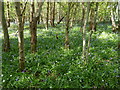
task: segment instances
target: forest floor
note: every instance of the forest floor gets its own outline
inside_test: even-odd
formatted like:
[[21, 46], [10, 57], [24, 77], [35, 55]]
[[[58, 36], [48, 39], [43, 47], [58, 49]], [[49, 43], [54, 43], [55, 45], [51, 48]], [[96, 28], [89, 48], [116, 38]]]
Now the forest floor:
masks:
[[[18, 50], [18, 40], [16, 35], [15, 34], [16, 30], [16, 25], [12, 25], [9, 29], [10, 38], [11, 46], [11, 51], [6, 53], [4, 51], [2, 54], [2, 63], [3, 61], [2, 70], [3, 74], [1, 75], [3, 80], [3, 84], [2, 84], [4, 88], [13, 88], [17, 87], [24, 88], [28, 87], [43, 88], [98, 88], [104, 87], [107, 88], [120, 88], [118, 84], [118, 82], [120, 78], [118, 71], [119, 64], [118, 61], [117, 44], [118, 40], [118, 36], [117, 34], [112, 32], [112, 28], [111, 25], [107, 24], [103, 24], [97, 26], [97, 31], [93, 33], [91, 43], [90, 51], [88, 60], [86, 66], [84, 63], [81, 58], [82, 54], [82, 34], [80, 31], [80, 27], [75, 25], [72, 29], [71, 27], [69, 35], [70, 41], [70, 49], [68, 50], [64, 49], [64, 44], [65, 30], [64, 26], [60, 25], [55, 28], [50, 28], [47, 30], [43, 28], [45, 27], [39, 25], [38, 27], [37, 36], [37, 53], [33, 54], [30, 51], [30, 37], [29, 26], [25, 25], [24, 35], [25, 41], [25, 66], [26, 66], [25, 70], [21, 73], [22, 72], [17, 72], [18, 70], [19, 65]], [[58, 35], [58, 39], [56, 39], [56, 34]], [[90, 33], [87, 33], [87, 38], [89, 34]]]

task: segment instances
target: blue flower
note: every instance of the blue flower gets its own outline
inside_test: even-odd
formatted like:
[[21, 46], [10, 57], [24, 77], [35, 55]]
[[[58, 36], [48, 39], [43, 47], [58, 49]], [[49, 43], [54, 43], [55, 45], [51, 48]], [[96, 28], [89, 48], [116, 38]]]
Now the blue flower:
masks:
[[19, 79], [16, 79], [17, 82]]

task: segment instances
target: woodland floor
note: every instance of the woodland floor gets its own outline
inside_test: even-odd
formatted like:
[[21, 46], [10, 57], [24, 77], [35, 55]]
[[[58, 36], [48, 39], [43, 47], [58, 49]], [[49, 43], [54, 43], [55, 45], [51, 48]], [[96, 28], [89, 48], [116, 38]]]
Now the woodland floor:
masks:
[[[112, 32], [112, 28], [110, 24], [99, 24], [97, 27], [97, 31], [93, 34], [91, 42], [90, 52], [87, 64], [85, 65], [81, 58], [82, 52], [82, 34], [80, 31], [80, 26], [74, 26], [72, 29], [71, 27], [69, 35], [70, 41], [70, 47], [69, 51], [64, 49], [65, 26], [61, 25], [60, 25], [55, 28], [49, 28], [48, 30], [44, 29], [44, 26], [38, 26], [37, 37], [38, 35], [37, 41], [38, 39], [37, 48], [37, 53], [35, 54], [31, 54], [30, 51], [30, 41], [29, 26], [25, 25], [24, 35], [25, 41], [25, 50], [26, 70], [21, 73], [22, 72], [17, 72], [19, 64], [18, 55], [18, 40], [16, 35], [15, 34], [16, 30], [16, 25], [12, 25], [9, 29], [10, 38], [11, 46], [11, 51], [6, 53], [4, 51], [2, 54], [2, 70], [3, 74], [1, 75], [3, 84], [2, 84], [4, 88], [13, 88], [17, 87], [22, 88], [30, 87], [41, 88], [94, 88], [98, 87], [99, 88], [103, 87], [108, 88], [120, 88], [119, 84], [118, 83], [120, 79], [119, 73], [118, 69], [119, 69], [118, 57], [117, 48], [118, 36], [117, 34]], [[56, 39], [56, 34], [58, 34], [58, 39]], [[89, 33], [87, 33], [88, 37]]]

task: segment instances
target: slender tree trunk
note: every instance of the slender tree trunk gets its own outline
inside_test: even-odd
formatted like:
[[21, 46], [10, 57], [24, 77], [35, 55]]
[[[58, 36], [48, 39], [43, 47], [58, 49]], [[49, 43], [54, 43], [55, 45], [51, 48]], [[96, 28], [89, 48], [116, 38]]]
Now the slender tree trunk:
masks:
[[23, 71], [25, 67], [25, 62], [24, 49], [24, 24], [23, 13], [21, 7], [21, 3], [19, 2], [15, 2], [16, 11], [18, 22], [18, 39], [19, 53], [19, 67], [20, 71]]
[[90, 25], [89, 30], [93, 30], [96, 31], [96, 24], [97, 26], [96, 20], [98, 7], [98, 2], [96, 2], [96, 5], [95, 10], [94, 7], [92, 7], [95, 3], [93, 1], [91, 4], [91, 9], [90, 12], [91, 10], [90, 17]]
[[35, 8], [34, 3], [34, 2], [31, 3], [31, 7], [30, 20], [30, 26], [31, 40], [31, 52], [34, 53], [36, 52], [36, 47], [37, 41], [36, 28], [36, 24], [38, 24], [34, 22], [36, 22], [35, 18], [37, 17], [34, 17]]
[[[97, 13], [98, 5], [98, 1], [96, 4], [96, 7], [94, 11], [92, 9], [91, 12], [92, 14], [92, 10], [94, 13], [94, 15], [89, 16], [92, 17], [90, 16], [94, 17], [91, 19], [94, 21], [90, 21], [94, 23], [92, 23], [92, 27], [90, 27], [90, 33], [89, 31], [90, 35], [89, 33], [88, 44], [86, 54], [86, 60], [88, 60], [88, 56], [90, 51], [89, 48], [90, 50], [90, 45], [93, 32], [96, 31], [96, 24], [97, 26], [96, 21]], [[91, 6], [90, 5], [90, 7], [91, 7]]]
[[[1, 25], [2, 23], [2, 13], [0, 13], [0, 26], [3, 26]], [[0, 1], [0, 12], [4, 11], [2, 9], [2, 1]]]
[[94, 2], [90, 2], [92, 3], [89, 5], [91, 5], [90, 12], [90, 20], [89, 31], [92, 30], [94, 30], [94, 13], [95, 13], [93, 5], [94, 5]]
[[82, 2], [82, 16], [81, 23], [81, 27], [80, 31], [83, 32], [83, 28], [82, 28], [84, 24], [83, 22], [85, 17], [84, 18], [85, 14], [85, 9], [84, 2]]
[[85, 62], [86, 64], [86, 27], [88, 20], [90, 8], [90, 2], [87, 2], [87, 7], [86, 14], [84, 20], [83, 33], [83, 50], [82, 52], [83, 54], [82, 53], [83, 59]]
[[53, 4], [53, 22], [52, 20], [53, 24], [52, 26], [54, 27], [55, 25], [55, 1]]
[[[30, 26], [31, 40], [31, 52], [34, 53], [36, 52], [37, 42], [37, 22], [40, 16], [40, 15], [42, 8], [43, 2], [40, 2], [38, 3], [39, 7], [38, 5], [39, 9], [35, 10], [35, 7], [34, 2], [31, 2], [31, 7], [30, 20]], [[36, 12], [35, 13], [35, 11], [36, 11]]]
[[120, 1], [118, 1], [118, 57], [120, 57], [119, 54], [120, 56]]
[[9, 10], [10, 6], [10, 2], [8, 1], [7, 1], [7, 26], [10, 27], [10, 8]]
[[58, 23], [61, 19], [61, 12], [62, 14], [61, 9], [61, 5], [59, 5], [59, 9], [58, 16], [59, 20], [58, 18]]
[[49, 22], [48, 24], [49, 20], [49, 2], [47, 2], [47, 13], [46, 24], [48, 30], [48, 28]]
[[95, 14], [94, 19], [94, 31], [98, 30], [95, 28], [97, 28], [97, 24], [96, 20], [98, 15], [98, 8], [99, 4], [100, 3], [96, 2]]
[[68, 2], [68, 9], [66, 19], [66, 24], [65, 37], [65, 49], [69, 49], [70, 45], [69, 44], [69, 29], [70, 17], [70, 4], [72, 3]]
[[53, 14], [52, 10], [53, 12], [53, 4], [54, 3], [50, 2], [50, 25], [53, 26], [53, 18], [52, 15], [53, 17], [52, 13]]
[[113, 8], [111, 8], [111, 16], [112, 26], [113, 32], [115, 32], [117, 28], [117, 26], [115, 22], [115, 20]]
[[8, 29], [5, 17], [4, 10], [4, 2], [2, 2], [2, 25], [4, 36], [4, 41], [3, 46], [4, 44], [3, 50], [6, 52], [10, 50], [10, 45], [9, 38]]
[[55, 2], [51, 2], [50, 5], [50, 22], [51, 26], [53, 26], [54, 28], [55, 24], [54, 25], [55, 17]]

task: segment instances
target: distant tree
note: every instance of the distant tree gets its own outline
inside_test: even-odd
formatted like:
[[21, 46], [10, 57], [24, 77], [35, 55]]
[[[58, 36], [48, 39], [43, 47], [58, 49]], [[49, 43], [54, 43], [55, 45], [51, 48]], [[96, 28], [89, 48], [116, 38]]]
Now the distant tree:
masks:
[[[90, 50], [89, 52], [91, 40], [93, 32], [96, 31], [96, 27], [97, 25], [96, 21], [97, 15], [98, 6], [98, 2], [94, 3], [93, 1], [90, 5], [91, 5], [90, 8], [91, 13], [90, 14], [90, 19], [89, 32], [88, 42], [87, 46], [86, 55], [86, 61], [88, 58], [89, 54]], [[95, 8], [92, 7], [92, 5], [94, 5], [95, 3]]]
[[2, 3], [2, 25], [4, 36], [3, 50], [6, 52], [10, 50], [10, 45], [9, 38], [8, 29], [5, 17], [5, 13], [3, 12], [5, 12], [4, 7], [4, 0]]
[[85, 17], [85, 4], [86, 3], [82, 2], [82, 16], [81, 21], [80, 25], [81, 23], [81, 27], [80, 31], [83, 32], [83, 28], [82, 28], [84, 24], [83, 22]]
[[96, 24], [97, 26], [96, 19], [97, 15], [98, 5], [100, 3], [96, 2], [97, 3], [93, 2], [89, 5], [91, 5], [90, 12], [90, 23], [89, 30], [93, 30], [96, 31]]
[[55, 2], [50, 2], [50, 22], [51, 26], [53, 26], [54, 28], [55, 24]]
[[15, 2], [16, 14], [17, 14], [18, 24], [18, 38], [19, 52], [19, 67], [20, 71], [23, 71], [25, 67], [25, 62], [24, 49], [24, 31], [23, 33], [24, 29], [24, 20], [25, 22], [24, 18], [24, 14], [26, 7], [27, 2], [26, 2], [24, 7], [21, 7], [21, 4], [23, 4], [19, 2]]

